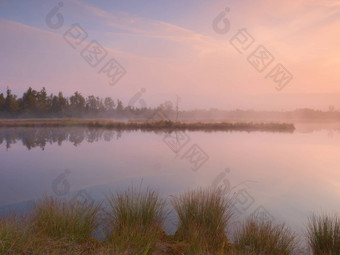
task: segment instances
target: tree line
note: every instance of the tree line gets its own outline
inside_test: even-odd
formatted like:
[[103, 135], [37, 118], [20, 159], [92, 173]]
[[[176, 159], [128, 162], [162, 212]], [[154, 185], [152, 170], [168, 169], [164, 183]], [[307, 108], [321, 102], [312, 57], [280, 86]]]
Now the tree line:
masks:
[[[0, 93], [0, 117], [116, 117], [120, 118], [125, 117], [139, 117], [146, 118], [152, 114], [157, 109], [145, 108], [139, 108], [131, 106], [124, 106], [122, 101], [118, 99], [116, 101], [110, 97], [101, 98], [91, 95], [85, 98], [80, 92], [76, 91], [71, 97], [65, 97], [61, 91], [57, 95], [51, 94], [49, 96], [45, 88], [43, 88], [39, 91], [33, 89], [30, 87], [23, 94], [21, 98], [13, 94], [11, 90], [8, 87], [6, 93]], [[168, 104], [163, 104], [157, 108], [161, 108], [166, 112], [172, 111], [172, 105], [170, 108]]]
[[132, 104], [124, 105], [122, 101], [118, 99], [115, 100], [110, 97], [102, 98], [92, 95], [85, 97], [77, 91], [69, 97], [65, 97], [61, 91], [56, 95], [52, 94], [48, 95], [44, 87], [40, 91], [29, 88], [23, 94], [21, 98], [13, 94], [8, 87], [6, 93], [0, 93], [0, 118], [14, 118], [37, 117], [47, 118], [62, 117], [83, 117], [92, 118], [92, 117], [142, 120], [159, 118], [156, 120], [189, 121], [201, 121], [205, 122], [222, 121], [253, 121], [257, 122], [276, 121], [284, 121], [288, 122], [301, 121], [340, 121], [340, 111], [331, 106], [325, 111], [310, 109], [298, 109], [291, 111], [266, 111], [244, 110], [221, 110], [217, 109], [201, 110], [194, 110], [178, 111], [178, 102], [175, 108], [171, 101], [167, 101], [155, 108], [146, 107], [134, 107]]

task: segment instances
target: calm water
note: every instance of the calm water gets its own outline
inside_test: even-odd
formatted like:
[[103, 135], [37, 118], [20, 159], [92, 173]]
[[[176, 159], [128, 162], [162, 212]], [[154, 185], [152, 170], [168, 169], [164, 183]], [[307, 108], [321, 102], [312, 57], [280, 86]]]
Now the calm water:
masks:
[[149, 186], [158, 191], [166, 198], [191, 188], [222, 185], [228, 195], [234, 195], [236, 214], [234, 218], [235, 222], [250, 214], [272, 219], [278, 222], [285, 222], [299, 232], [303, 229], [307, 217], [314, 211], [336, 211], [340, 213], [340, 140], [339, 125], [330, 124], [321, 126], [300, 124], [294, 133], [236, 132], [217, 132], [211, 133], [199, 132], [173, 133], [170, 137], [163, 133], [145, 132], [120, 132], [101, 130], [73, 129], [0, 129], [0, 210], [5, 211], [9, 206], [18, 210], [24, 210], [31, 201], [48, 194], [64, 197], [76, 194], [82, 199], [101, 200], [110, 191], [122, 190], [131, 185], [145, 187]]

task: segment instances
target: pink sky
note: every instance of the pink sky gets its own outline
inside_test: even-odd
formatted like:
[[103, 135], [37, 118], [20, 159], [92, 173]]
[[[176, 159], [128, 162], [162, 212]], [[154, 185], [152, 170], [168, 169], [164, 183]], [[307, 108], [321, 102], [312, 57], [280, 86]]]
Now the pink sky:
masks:
[[[77, 90], [86, 95], [92, 94], [122, 99], [125, 103], [137, 92], [145, 87], [144, 100], [151, 106], [180, 96], [182, 107], [188, 109], [198, 108], [247, 109], [289, 109], [297, 107], [315, 107], [325, 109], [330, 105], [340, 108], [340, 28], [340, 0], [303, 0], [275, 1], [271, 0], [247, 1], [201, 1], [197, 4], [193, 3], [188, 7], [178, 1], [164, 1], [164, 19], [157, 8], [148, 7], [145, 11], [133, 8], [133, 0], [130, 7], [103, 8], [103, 4], [87, 1], [72, 0], [66, 1], [60, 11], [64, 18], [63, 27], [54, 30], [45, 25], [45, 16], [59, 2], [53, 1], [26, 7], [27, 11], [24, 16], [11, 1], [0, 1], [0, 32], [1, 36], [0, 59], [0, 88], [3, 92], [8, 85], [15, 92], [20, 94], [29, 86], [39, 89], [44, 86], [51, 92], [55, 93], [62, 89], [68, 96]], [[93, 38], [108, 50], [108, 56], [94, 69], [79, 55], [81, 51]], [[128, 71], [115, 86], [109, 86], [107, 77], [97, 73], [100, 69], [112, 56]], [[262, 73], [257, 72], [246, 59], [261, 44], [276, 58]], [[88, 38], [80, 45], [79, 49], [74, 49], [65, 42], [62, 34], [74, 23], [79, 23], [88, 34]], [[279, 62], [293, 75], [293, 79], [280, 91], [275, 90], [275, 81], [264, 78]], [[255, 38], [254, 44], [241, 55], [230, 44], [230, 39], [243, 27]], [[213, 30], [212, 23], [216, 16], [227, 7], [231, 10], [225, 15], [230, 23], [230, 30], [225, 34], [218, 34]]]

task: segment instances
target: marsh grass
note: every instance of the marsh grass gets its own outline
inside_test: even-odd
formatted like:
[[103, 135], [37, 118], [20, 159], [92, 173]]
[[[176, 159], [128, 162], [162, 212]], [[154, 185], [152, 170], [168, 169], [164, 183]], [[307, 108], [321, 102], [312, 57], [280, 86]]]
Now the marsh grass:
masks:
[[68, 251], [72, 251], [76, 249], [74, 243], [68, 242], [68, 243], [64, 240], [60, 240], [57, 242], [51, 239], [43, 238], [37, 236], [32, 230], [26, 216], [17, 216], [16, 214], [10, 213], [10, 215], [0, 218], [0, 254], [64, 254]]
[[[172, 203], [178, 218], [177, 232], [173, 235], [167, 235], [163, 229], [166, 214], [165, 209], [165, 201], [159, 197], [158, 193], [149, 189], [143, 190], [131, 188], [126, 191], [112, 194], [108, 198], [105, 217], [100, 217], [102, 204], [87, 203], [74, 199], [68, 200], [48, 197], [36, 202], [27, 215], [20, 216], [10, 213], [4, 217], [0, 218], [0, 254], [113, 254], [117, 255], [146, 254], [159, 255], [196, 254], [267, 255], [310, 254], [305, 252], [301, 252], [296, 235], [283, 224], [275, 224], [271, 222], [260, 221], [255, 218], [249, 218], [236, 231], [233, 243], [229, 242], [226, 234], [232, 215], [232, 207], [231, 200], [219, 189], [199, 189], [187, 192], [173, 198]], [[306, 236], [313, 255], [340, 255], [340, 221], [337, 215], [323, 214], [310, 217]], [[107, 227], [102, 240], [96, 239], [94, 235], [99, 225]]]
[[269, 221], [260, 221], [255, 219], [251, 217], [245, 221], [241, 227], [236, 233], [234, 242], [236, 250], [240, 252], [248, 252], [252, 254], [271, 255], [285, 255], [294, 254], [297, 250], [297, 239], [296, 235], [289, 230], [284, 224], [280, 224], [276, 225]]
[[19, 253], [24, 250], [28, 243], [28, 227], [26, 222], [23, 217], [19, 217], [14, 214], [9, 215], [11, 216], [6, 216], [0, 219], [0, 254], [15, 254]]
[[331, 255], [340, 254], [340, 220], [338, 216], [334, 214], [334, 215], [324, 213], [319, 215], [314, 214], [309, 220], [307, 228], [307, 234], [308, 242], [313, 254], [327, 255]]
[[107, 120], [81, 119], [39, 119], [27, 120], [23, 119], [7, 120], [0, 120], [0, 127], [54, 127], [78, 127], [101, 128], [121, 130], [159, 130], [174, 131], [178, 130], [201, 131], [231, 131], [235, 130], [240, 131], [245, 131], [249, 132], [254, 131], [283, 132], [293, 132], [295, 129], [294, 125], [289, 123], [257, 123], [249, 122], [229, 123], [225, 122], [215, 123], [207, 123], [197, 122], [193, 123], [175, 122], [167, 120], [138, 122], [115, 122]]
[[158, 193], [149, 189], [145, 191], [137, 190], [133, 188], [129, 188], [127, 191], [115, 194], [111, 194], [108, 198], [108, 208], [107, 213], [108, 225], [110, 228], [107, 234], [107, 242], [108, 246], [113, 248], [116, 252], [120, 252], [128, 250], [131, 254], [151, 254], [155, 247], [156, 243], [160, 241], [165, 235], [163, 228], [165, 216], [165, 202], [160, 198]]
[[199, 189], [190, 191], [173, 198], [172, 203], [178, 217], [178, 227], [175, 236], [175, 240], [187, 242], [187, 254], [204, 254], [217, 253], [222, 254], [229, 249], [229, 243], [226, 234], [226, 230], [232, 215], [231, 200], [225, 197], [223, 192], [219, 189]]
[[48, 197], [36, 202], [32, 210], [30, 223], [34, 233], [39, 236], [59, 240], [59, 239], [68, 240], [78, 243], [86, 242], [90, 240], [98, 225], [98, 212], [101, 205], [95, 205], [87, 202], [81, 203], [74, 199], [67, 201], [52, 197]]

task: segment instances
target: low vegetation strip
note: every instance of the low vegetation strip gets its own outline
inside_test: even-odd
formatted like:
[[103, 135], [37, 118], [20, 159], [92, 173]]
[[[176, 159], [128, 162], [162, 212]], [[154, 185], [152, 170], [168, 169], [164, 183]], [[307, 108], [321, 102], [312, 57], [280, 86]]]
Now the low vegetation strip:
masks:
[[[51, 197], [46, 197], [36, 202], [34, 206], [23, 216], [16, 215], [12, 212], [7, 216], [0, 218], [0, 254], [104, 254], [125, 255], [142, 254], [149, 255], [174, 254], [204, 255], [208, 254], [225, 255], [295, 255], [299, 254], [310, 255], [340, 255], [340, 222], [337, 215], [324, 214], [314, 215], [307, 221], [305, 238], [308, 242], [309, 250], [301, 249], [300, 238], [285, 225], [252, 217], [247, 219], [236, 229], [233, 237], [229, 236], [230, 225], [233, 221], [233, 207], [230, 198], [219, 189], [199, 189], [186, 192], [172, 197], [172, 205], [177, 217], [177, 231], [172, 235], [168, 235], [164, 229], [166, 219], [169, 215], [167, 205], [157, 192], [148, 189], [144, 191], [131, 188], [127, 190], [109, 195], [106, 200], [99, 203], [92, 201], [85, 201], [79, 202], [76, 198], [62, 199]], [[97, 238], [100, 233], [102, 238]]]
[[199, 131], [256, 131], [279, 132], [293, 132], [295, 128], [294, 124], [286, 123], [254, 123], [250, 122], [230, 123], [225, 122], [217, 123], [204, 123], [200, 122], [192, 123], [174, 122], [165, 120], [157, 121], [135, 122], [117, 122], [106, 120], [76, 119], [57, 119], [53, 120], [4, 120], [0, 121], [0, 127], [71, 127], [69, 126], [78, 127], [101, 128], [124, 130], [163, 130], [174, 131], [178, 130]]

